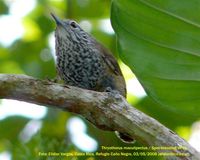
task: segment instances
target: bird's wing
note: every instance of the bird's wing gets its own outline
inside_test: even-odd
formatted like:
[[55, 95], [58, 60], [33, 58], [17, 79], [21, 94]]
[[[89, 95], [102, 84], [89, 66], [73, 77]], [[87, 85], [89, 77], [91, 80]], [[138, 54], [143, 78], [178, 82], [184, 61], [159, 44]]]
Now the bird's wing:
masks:
[[96, 45], [98, 50], [99, 50], [102, 57], [105, 62], [113, 72], [117, 75], [122, 75], [122, 73], [116, 59], [115, 58], [110, 51], [103, 46], [97, 42], [97, 43]]

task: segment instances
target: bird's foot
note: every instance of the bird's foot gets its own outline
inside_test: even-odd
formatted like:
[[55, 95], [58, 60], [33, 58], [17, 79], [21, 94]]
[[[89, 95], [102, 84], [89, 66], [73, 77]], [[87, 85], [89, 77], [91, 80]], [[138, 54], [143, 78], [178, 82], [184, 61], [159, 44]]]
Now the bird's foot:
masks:
[[50, 77], [45, 77], [45, 81], [48, 81], [53, 83], [57, 83], [59, 81], [58, 77], [56, 77], [52, 79], [48, 78]]
[[117, 99], [120, 99], [121, 97], [120, 93], [118, 92], [120, 91], [114, 90], [110, 87], [107, 87], [105, 91], [106, 92], [107, 92], [113, 97]]
[[[109, 94], [109, 96], [113, 97], [117, 102], [118, 100], [118, 103], [122, 103], [123, 104], [127, 103], [125, 98], [121, 95], [119, 91], [111, 89], [110, 87], [107, 87], [105, 91], [106, 92], [110, 93]], [[128, 110], [127, 105], [123, 105], [121, 106], [125, 106], [121, 108], [121, 111], [127, 112]]]

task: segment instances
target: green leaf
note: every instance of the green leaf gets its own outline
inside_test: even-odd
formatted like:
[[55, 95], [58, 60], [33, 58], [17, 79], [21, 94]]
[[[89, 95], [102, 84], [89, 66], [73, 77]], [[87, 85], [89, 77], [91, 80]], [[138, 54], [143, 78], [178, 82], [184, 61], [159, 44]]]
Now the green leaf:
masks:
[[68, 14], [67, 16], [71, 18], [82, 19], [82, 18], [84, 19], [107, 18], [109, 14], [110, 8], [109, 9], [110, 4], [110, 0], [84, 0], [78, 1], [68, 0], [67, 3], [67, 10]]
[[5, 3], [4, 1], [0, 1], [0, 14], [7, 14], [8, 12], [8, 7]]
[[145, 113], [152, 117], [153, 117], [157, 120], [163, 124], [167, 127], [173, 130], [174, 132], [178, 127], [182, 126], [186, 127], [190, 127], [194, 122], [198, 120], [198, 118], [186, 116], [180, 112], [174, 112], [170, 110], [166, 107], [164, 107], [160, 105], [159, 104], [154, 102], [151, 98], [147, 97], [143, 97], [138, 103], [134, 104], [135, 107]]
[[19, 134], [25, 126], [29, 120], [29, 119], [23, 117], [17, 116], [12, 116], [10, 117], [9, 117], [0, 121], [1, 125], [0, 130], [0, 142], [5, 139], [8, 139], [6, 140], [13, 142], [11, 143], [15, 143], [18, 139]]
[[200, 6], [199, 8], [200, 1], [196, 0], [187, 1], [187, 0], [178, 1], [170, 0], [161, 1], [157, 0], [113, 0], [111, 15], [111, 21], [118, 38], [118, 48], [120, 52], [122, 60], [132, 69], [148, 94], [155, 100], [162, 105], [185, 114], [195, 116], [199, 116], [200, 110], [200, 39], [200, 16], [196, 14], [200, 11]]

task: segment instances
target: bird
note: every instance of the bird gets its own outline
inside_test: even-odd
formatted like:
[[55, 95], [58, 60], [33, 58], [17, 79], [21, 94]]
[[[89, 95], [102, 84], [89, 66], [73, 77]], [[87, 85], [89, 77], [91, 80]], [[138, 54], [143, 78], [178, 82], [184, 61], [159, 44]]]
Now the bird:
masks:
[[[51, 15], [56, 23], [55, 36], [56, 63], [57, 70], [59, 77], [63, 80], [66, 85], [69, 85], [95, 91], [104, 92], [109, 90], [116, 91], [120, 94], [126, 98], [126, 93], [127, 95], [125, 80], [116, 59], [115, 58], [112, 53], [99, 42], [91, 35], [82, 29], [76, 21], [69, 19], [62, 20], [54, 14], [52, 12]], [[124, 133], [118, 133], [117, 131], [117, 136], [122, 139], [122, 141], [129, 143], [133, 141], [128, 134]]]

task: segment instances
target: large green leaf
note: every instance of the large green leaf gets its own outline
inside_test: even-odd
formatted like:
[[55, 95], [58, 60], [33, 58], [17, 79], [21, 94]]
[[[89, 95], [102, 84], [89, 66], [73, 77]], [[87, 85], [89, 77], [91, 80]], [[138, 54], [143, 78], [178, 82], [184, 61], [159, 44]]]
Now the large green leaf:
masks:
[[186, 114], [194, 116], [199, 116], [200, 112], [200, 33], [200, 17], [198, 13], [200, 12], [200, 0], [183, 0], [179, 1], [171, 0], [166, 0], [162, 1], [158, 0], [113, 0], [112, 6], [111, 17], [112, 24], [118, 37], [118, 48], [122, 59], [133, 71], [136, 75], [148, 94], [155, 100], [161, 104], [167, 107]]
[[138, 103], [134, 104], [135, 107], [148, 115], [155, 118], [157, 120], [163, 124], [167, 127], [175, 131], [177, 128], [182, 126], [187, 127], [191, 126], [194, 122], [198, 120], [199, 119], [192, 116], [189, 116], [191, 117], [185, 115], [180, 112], [177, 113], [169, 110], [167, 107], [164, 107], [160, 105], [154, 101], [152, 101], [152, 99], [148, 97], [143, 97]]

